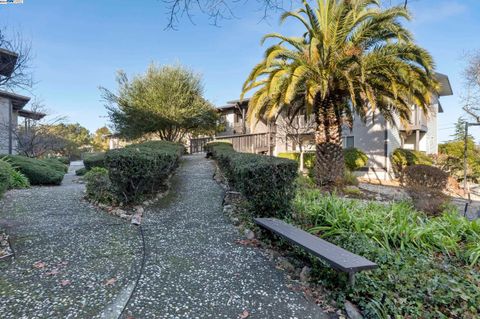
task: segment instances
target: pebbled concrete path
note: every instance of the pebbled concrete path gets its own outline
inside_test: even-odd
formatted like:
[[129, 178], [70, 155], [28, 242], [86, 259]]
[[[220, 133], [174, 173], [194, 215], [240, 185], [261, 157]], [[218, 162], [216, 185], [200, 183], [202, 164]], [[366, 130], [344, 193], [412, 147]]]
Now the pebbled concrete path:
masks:
[[[83, 186], [69, 181], [58, 187], [46, 187], [8, 192], [0, 204], [0, 223], [12, 237], [16, 256], [14, 260], [0, 263], [0, 313], [2, 318], [237, 318], [246, 310], [251, 318], [326, 318], [319, 308], [306, 300], [300, 292], [294, 292], [287, 288], [284, 273], [276, 268], [259, 249], [237, 245], [234, 240], [241, 238], [234, 226], [230, 224], [222, 212], [223, 189], [212, 179], [214, 171], [213, 164], [199, 155], [185, 156], [173, 179], [170, 193], [145, 212], [142, 229], [97, 210], [82, 200]], [[145, 255], [142, 248], [144, 242]]]

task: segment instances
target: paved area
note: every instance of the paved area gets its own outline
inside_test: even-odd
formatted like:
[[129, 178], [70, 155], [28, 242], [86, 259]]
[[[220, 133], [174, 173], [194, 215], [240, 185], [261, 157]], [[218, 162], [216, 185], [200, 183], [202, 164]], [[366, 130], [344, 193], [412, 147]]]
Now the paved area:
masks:
[[153, 206], [147, 209], [142, 227], [132, 226], [119, 219], [97, 210], [82, 200], [83, 186], [67, 179], [62, 186], [35, 188], [8, 192], [0, 204], [0, 223], [12, 237], [16, 259], [0, 263], [0, 317], [7, 318], [239, 318], [248, 314], [248, 318], [325, 318], [319, 308], [305, 299], [302, 294], [286, 288], [285, 274], [275, 267], [260, 250], [236, 244], [235, 240], [240, 238], [236, 230], [222, 214], [223, 189], [212, 179], [214, 165], [199, 155], [186, 156], [173, 179], [170, 193]]

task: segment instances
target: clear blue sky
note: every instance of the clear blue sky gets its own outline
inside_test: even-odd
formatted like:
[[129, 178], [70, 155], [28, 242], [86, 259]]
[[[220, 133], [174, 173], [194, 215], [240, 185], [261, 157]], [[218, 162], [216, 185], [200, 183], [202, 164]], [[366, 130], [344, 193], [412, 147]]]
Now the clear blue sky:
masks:
[[[215, 104], [222, 105], [228, 100], [238, 98], [242, 84], [249, 71], [259, 60], [263, 52], [259, 42], [263, 34], [277, 31], [292, 35], [302, 32], [298, 26], [289, 24], [279, 27], [278, 14], [272, 13], [270, 18], [262, 20], [263, 13], [257, 1], [251, 0], [246, 4], [242, 1], [236, 2], [234, 10], [237, 18], [220, 22], [220, 27], [212, 26], [207, 18], [195, 12], [193, 18], [195, 26], [186, 19], [181, 20], [177, 31], [164, 30], [167, 23], [166, 4], [160, 0], [127, 1], [123, 0], [25, 0], [23, 5], [0, 5], [0, 25], [22, 32], [25, 38], [31, 40], [35, 56], [33, 61], [37, 83], [33, 93], [44, 101], [48, 108], [56, 114], [68, 116], [70, 122], [78, 122], [92, 131], [108, 122], [98, 86], [115, 89], [115, 72], [121, 68], [130, 75], [144, 71], [151, 61], [163, 64], [179, 62], [190, 67], [203, 75], [206, 97]], [[462, 115], [460, 97], [462, 90], [462, 76], [464, 54], [475, 49], [480, 49], [480, 0], [410, 0], [410, 7], [415, 19], [409, 25], [419, 43], [431, 52], [437, 62], [437, 70], [450, 76], [455, 96], [441, 98], [445, 113], [440, 115], [439, 132], [441, 140], [448, 140], [454, 123], [458, 117]], [[476, 129], [471, 133], [480, 137], [480, 129]], [[401, 0], [389, 0], [394, 3]]]

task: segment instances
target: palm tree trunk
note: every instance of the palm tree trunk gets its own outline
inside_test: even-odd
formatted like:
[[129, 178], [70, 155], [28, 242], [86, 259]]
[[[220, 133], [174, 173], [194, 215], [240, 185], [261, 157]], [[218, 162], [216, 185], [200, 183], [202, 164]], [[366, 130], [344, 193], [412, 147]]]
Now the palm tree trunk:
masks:
[[335, 111], [335, 101], [328, 99], [321, 103], [318, 109], [316, 118], [317, 124], [317, 128], [315, 134], [316, 151], [315, 170], [315, 178], [316, 184], [320, 186], [333, 184], [342, 182], [344, 174], [344, 160], [342, 142], [342, 130], [339, 117]]

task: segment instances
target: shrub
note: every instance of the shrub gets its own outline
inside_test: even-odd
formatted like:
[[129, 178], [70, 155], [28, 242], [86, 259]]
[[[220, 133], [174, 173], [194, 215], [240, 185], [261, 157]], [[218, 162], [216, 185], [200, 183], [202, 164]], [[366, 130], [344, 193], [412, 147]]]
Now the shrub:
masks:
[[7, 155], [6, 157], [9, 162], [20, 172], [27, 177], [31, 185], [60, 185], [63, 179], [64, 174], [64, 170], [60, 168], [60, 166], [47, 161], [30, 158], [18, 155]]
[[[295, 212], [293, 221], [302, 228], [320, 236], [336, 245], [376, 262], [380, 267], [376, 270], [357, 273], [355, 287], [348, 289], [338, 283], [342, 278], [329, 267], [321, 267], [320, 263], [313, 258], [315, 279], [319, 280], [323, 286], [333, 291], [331, 296], [341, 303], [347, 298], [360, 306], [366, 318], [477, 318], [480, 299], [480, 277], [478, 273], [478, 266], [480, 254], [480, 220], [470, 221], [460, 216], [456, 210], [431, 218], [421, 212], [415, 211], [408, 202], [398, 202], [386, 205], [373, 202], [366, 203], [358, 200], [347, 200], [334, 196], [326, 196], [317, 189], [302, 189], [297, 195], [294, 202]], [[382, 310], [385, 315], [380, 317]]]
[[113, 192], [120, 202], [129, 203], [140, 200], [143, 196], [155, 193], [163, 184], [171, 172], [176, 168], [179, 159], [184, 149], [182, 145], [168, 142], [158, 141], [153, 141], [140, 144], [131, 145], [125, 148], [112, 150], [107, 152], [105, 158], [105, 164], [108, 170]]
[[104, 168], [106, 167], [105, 162], [105, 153], [93, 153], [89, 154], [85, 154], [84, 157], [83, 161], [86, 169], [90, 170], [94, 167], [100, 167]]
[[[313, 169], [315, 162], [315, 153], [311, 152], [305, 152], [304, 155], [304, 167], [307, 169]], [[300, 163], [300, 153], [298, 152], [286, 152], [282, 153], [278, 153], [277, 157], [282, 158], [293, 160], [297, 162], [298, 163]]]
[[349, 170], [345, 170], [344, 172], [344, 176], [343, 181], [342, 181], [344, 185], [350, 185], [357, 186], [359, 183], [357, 176], [351, 171]]
[[83, 168], [77, 169], [75, 172], [76, 176], [84, 176], [88, 171], [84, 166]]
[[433, 160], [424, 153], [419, 151], [410, 150], [399, 148], [394, 150], [391, 156], [392, 168], [396, 177], [403, 181], [403, 174], [406, 167], [413, 165], [423, 164], [424, 165], [433, 165]]
[[348, 170], [353, 171], [354, 171], [366, 166], [368, 162], [368, 158], [366, 154], [362, 151], [356, 148], [346, 148], [348, 149], [344, 149], [344, 155], [345, 165]]
[[55, 157], [55, 159], [56, 159], [62, 163], [68, 166], [69, 164], [70, 166], [70, 159], [68, 157], [64, 156], [58, 156], [60, 157]]
[[66, 173], [68, 170], [68, 166], [56, 158], [48, 158], [40, 160], [46, 163], [53, 168], [58, 171]]
[[30, 184], [27, 177], [20, 172], [14, 167], [11, 164], [7, 158], [6, 157], [4, 158], [0, 158], [0, 163], [2, 163], [3, 170], [7, 172], [10, 176], [9, 180], [9, 184], [7, 185], [7, 189], [16, 189], [27, 188], [31, 185]]
[[[362, 151], [358, 149], [353, 148], [344, 149], [345, 166], [351, 171], [354, 171], [362, 167], [366, 166], [368, 162], [368, 158], [366, 154]], [[315, 164], [315, 152], [304, 152], [304, 164], [305, 168], [309, 169], [313, 169]], [[300, 162], [300, 152], [284, 152], [278, 154], [277, 157], [289, 159], [294, 160], [298, 163]]]
[[231, 186], [243, 194], [257, 214], [261, 216], [269, 216], [282, 215], [289, 211], [291, 201], [295, 194], [295, 179], [297, 176], [297, 163], [291, 160], [261, 155], [241, 153], [235, 152], [230, 144], [217, 142], [206, 144], [207, 154], [210, 154], [218, 163], [229, 182]]
[[84, 179], [86, 183], [86, 191], [87, 197], [95, 202], [110, 204], [114, 202], [115, 198], [112, 192], [112, 186], [111, 182], [109, 178], [109, 174], [107, 169], [98, 167], [94, 167], [84, 175]]
[[447, 173], [436, 167], [425, 165], [413, 165], [407, 167], [404, 172], [404, 181], [406, 185], [406, 188], [414, 203], [416, 209], [423, 211], [430, 214], [437, 214], [441, 212], [449, 201], [448, 197], [443, 192], [447, 187], [449, 176]]
[[427, 189], [432, 192], [441, 192], [446, 189], [449, 175], [445, 172], [438, 168], [432, 166], [424, 165], [413, 165], [406, 168], [404, 172], [406, 186], [412, 188], [423, 188]]
[[0, 197], [4, 193], [9, 189], [12, 182], [11, 170], [12, 168], [10, 164], [3, 160], [0, 160]]

